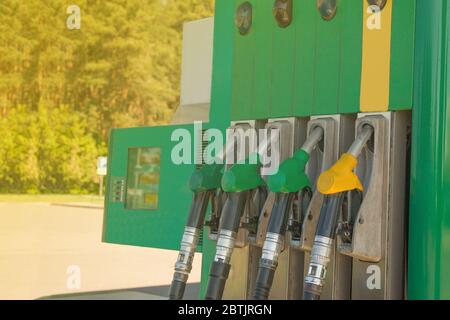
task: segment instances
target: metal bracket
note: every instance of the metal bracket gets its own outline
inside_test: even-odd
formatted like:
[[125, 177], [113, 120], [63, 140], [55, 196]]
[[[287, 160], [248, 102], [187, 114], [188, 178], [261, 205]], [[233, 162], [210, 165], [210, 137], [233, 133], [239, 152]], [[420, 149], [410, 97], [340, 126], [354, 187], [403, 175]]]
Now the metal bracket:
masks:
[[389, 120], [382, 115], [370, 115], [357, 120], [357, 134], [361, 131], [364, 125], [371, 125], [374, 129], [374, 134], [372, 139], [364, 149], [358, 160], [358, 164], [356, 172], [364, 186], [363, 200], [356, 216], [352, 218], [353, 230], [350, 241], [344, 241], [340, 236], [338, 239], [338, 247], [340, 252], [345, 255], [361, 260], [369, 262], [379, 262], [383, 257], [383, 251], [382, 247], [383, 243], [382, 237], [383, 233], [382, 229], [387, 217], [389, 182], [388, 176], [389, 172], [389, 142], [386, 138], [390, 135], [389, 128]]
[[205, 226], [209, 228], [208, 239], [213, 241], [217, 241], [219, 227], [220, 221], [220, 217], [223, 206], [226, 200], [227, 194], [221, 190], [219, 190], [212, 196], [211, 200], [212, 206], [209, 220], [205, 221]]
[[337, 10], [337, 4], [338, 6], [337, 0], [316, 0], [318, 10], [323, 19], [327, 21], [331, 20], [335, 17]]
[[371, 6], [377, 6], [380, 10], [381, 12], [385, 6], [387, 2], [387, 0], [367, 0], [367, 1], [370, 7]]
[[273, 14], [276, 20], [279, 27], [284, 28], [288, 27], [291, 23], [292, 22], [293, 2], [292, 0], [276, 0], [273, 7]]
[[[324, 136], [321, 144], [311, 154], [309, 163], [307, 167], [307, 172], [310, 179], [315, 184], [320, 173], [329, 168], [337, 159], [339, 151], [339, 121], [331, 117], [326, 117], [322, 118], [316, 118], [310, 121], [308, 125], [308, 135], [318, 126], [324, 130]], [[311, 251], [323, 200], [323, 195], [318, 192], [314, 184], [313, 188], [314, 192], [307, 210], [301, 221], [301, 234], [299, 238], [294, 236], [290, 231], [290, 242], [292, 247], [298, 249], [305, 251]]]

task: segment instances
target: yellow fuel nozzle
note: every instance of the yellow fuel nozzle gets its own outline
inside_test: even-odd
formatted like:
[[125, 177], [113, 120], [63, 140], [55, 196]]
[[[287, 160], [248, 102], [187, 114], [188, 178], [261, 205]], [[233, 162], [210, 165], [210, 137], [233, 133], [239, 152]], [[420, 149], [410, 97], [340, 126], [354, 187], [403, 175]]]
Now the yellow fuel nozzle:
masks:
[[343, 154], [341, 158], [328, 170], [322, 173], [319, 178], [317, 184], [317, 188], [319, 192], [325, 195], [330, 195], [353, 190], [358, 190], [363, 191], [363, 187], [358, 177], [354, 172], [354, 170], [358, 163], [357, 159], [365, 146], [374, 133], [374, 128], [370, 125], [364, 124], [356, 139], [347, 153]]
[[317, 187], [320, 193], [326, 195], [330, 195], [353, 190], [357, 189], [363, 191], [362, 185], [358, 177], [353, 170], [357, 165], [358, 161], [356, 157], [348, 153], [346, 153], [328, 170], [322, 173], [319, 178], [317, 183]]

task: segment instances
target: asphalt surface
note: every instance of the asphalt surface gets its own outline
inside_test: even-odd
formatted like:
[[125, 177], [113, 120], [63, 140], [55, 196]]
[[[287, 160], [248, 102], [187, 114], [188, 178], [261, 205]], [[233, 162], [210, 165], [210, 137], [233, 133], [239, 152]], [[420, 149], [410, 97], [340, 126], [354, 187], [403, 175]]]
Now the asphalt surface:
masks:
[[[52, 296], [61, 296], [78, 298], [80, 294], [84, 299], [165, 299], [173, 272], [173, 267], [178, 254], [174, 251], [107, 244], [101, 242], [103, 212], [101, 208], [65, 205], [64, 206], [47, 203], [0, 203], [0, 299], [34, 299]], [[195, 299], [198, 294], [198, 283], [200, 279], [201, 257], [199, 254], [194, 260], [194, 264], [186, 296]]]

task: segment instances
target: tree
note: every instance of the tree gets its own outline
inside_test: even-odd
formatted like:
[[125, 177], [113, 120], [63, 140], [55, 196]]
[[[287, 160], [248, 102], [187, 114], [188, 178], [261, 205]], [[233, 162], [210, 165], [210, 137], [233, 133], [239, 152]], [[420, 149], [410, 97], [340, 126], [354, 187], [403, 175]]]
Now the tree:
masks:
[[181, 34], [183, 22], [196, 19], [212, 16], [214, 3], [210, 0], [76, 0], [81, 12], [81, 30], [69, 30], [66, 25], [68, 1], [62, 0], [42, 1], [38, 0], [2, 0], [0, 7], [0, 192], [75, 192], [92, 190], [95, 157], [105, 154], [109, 128], [167, 124], [178, 105], [181, 58]]

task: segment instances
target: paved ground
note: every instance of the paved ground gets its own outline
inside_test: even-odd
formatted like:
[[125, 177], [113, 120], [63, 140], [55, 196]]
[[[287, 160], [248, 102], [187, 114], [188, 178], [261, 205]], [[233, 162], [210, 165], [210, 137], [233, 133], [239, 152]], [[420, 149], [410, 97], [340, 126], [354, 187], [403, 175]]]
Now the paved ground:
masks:
[[[34, 299], [47, 296], [84, 292], [105, 291], [129, 288], [141, 288], [132, 290], [129, 294], [130, 298], [143, 298], [143, 294], [165, 295], [170, 284], [177, 253], [172, 251], [114, 245], [101, 243], [101, 236], [103, 212], [98, 208], [75, 207], [54, 205], [47, 203], [0, 203], [0, 299]], [[189, 282], [198, 283], [200, 279], [201, 256], [197, 256], [194, 261], [193, 272]], [[187, 296], [194, 298], [199, 285], [191, 285]], [[100, 294], [97, 298], [113, 298], [111, 294], [117, 298], [117, 293]], [[127, 293], [120, 293], [121, 298], [126, 298]]]

